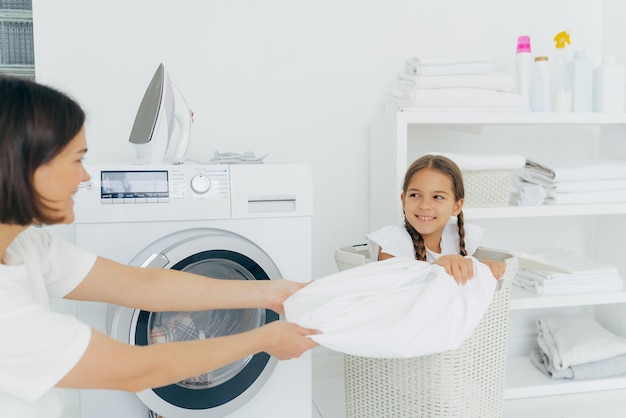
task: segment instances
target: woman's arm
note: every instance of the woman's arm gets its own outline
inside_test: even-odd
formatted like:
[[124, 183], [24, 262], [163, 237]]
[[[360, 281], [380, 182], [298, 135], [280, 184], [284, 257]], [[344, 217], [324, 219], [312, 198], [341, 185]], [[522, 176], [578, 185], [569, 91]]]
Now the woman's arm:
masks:
[[318, 345], [306, 335], [316, 335], [316, 331], [283, 321], [276, 321], [259, 328], [239, 334], [202, 340], [156, 344], [145, 346], [137, 346], [121, 343], [93, 329], [90, 341], [86, 351], [72, 370], [59, 381], [57, 387], [78, 388], [95, 388], [121, 390], [133, 392], [174, 383], [189, 377], [215, 370], [243, 357], [263, 351], [282, 360], [299, 357], [305, 351]]
[[104, 302], [156, 312], [181, 310], [192, 311], [211, 309], [250, 308], [268, 308], [283, 314], [282, 304], [285, 299], [306, 284], [287, 280], [235, 280], [215, 279], [170, 269], [132, 267], [104, 258], [99, 257], [84, 280], [65, 297], [69, 299]]

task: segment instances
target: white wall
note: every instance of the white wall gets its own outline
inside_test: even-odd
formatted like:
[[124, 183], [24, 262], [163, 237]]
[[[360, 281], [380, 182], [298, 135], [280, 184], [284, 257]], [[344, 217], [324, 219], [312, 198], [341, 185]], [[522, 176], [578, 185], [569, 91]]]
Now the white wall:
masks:
[[[89, 161], [134, 161], [134, 150], [127, 141], [139, 101], [158, 63], [163, 62], [195, 113], [190, 154], [197, 160], [209, 160], [215, 151], [269, 153], [268, 162], [303, 162], [312, 164], [314, 180], [313, 278], [336, 271], [332, 255], [337, 247], [363, 241], [369, 224], [368, 193], [369, 170], [368, 129], [370, 118], [383, 110], [383, 95], [410, 56], [431, 58], [464, 55], [492, 55], [496, 70], [513, 73], [513, 59], [517, 35], [530, 35], [535, 54], [552, 54], [552, 37], [561, 30], [569, 30], [574, 49], [584, 49], [597, 64], [602, 54], [603, 40], [602, 19], [624, 11], [620, 1], [564, 0], [512, 2], [497, 0], [451, 1], [399, 0], [322, 0], [306, 2], [284, 0], [182, 1], [149, 0], [127, 1], [33, 0], [37, 80], [56, 86], [76, 97], [88, 112]], [[625, 53], [614, 51], [623, 62]]]

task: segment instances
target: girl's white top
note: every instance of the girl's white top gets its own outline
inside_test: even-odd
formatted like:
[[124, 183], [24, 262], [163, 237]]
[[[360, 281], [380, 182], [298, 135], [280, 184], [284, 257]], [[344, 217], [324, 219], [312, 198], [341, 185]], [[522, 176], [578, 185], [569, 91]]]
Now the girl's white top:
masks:
[[91, 334], [90, 327], [71, 316], [51, 311], [49, 302], [50, 298], [62, 298], [77, 286], [86, 276], [94, 264], [96, 256], [50, 235], [47, 231], [32, 226], [22, 232], [8, 247], [4, 259], [6, 264], [0, 264], [0, 326], [2, 337], [0, 348], [0, 417], [24, 418], [37, 417], [61, 417], [63, 408], [59, 390], [54, 389], [55, 384], [72, 369], [82, 356], [88, 345]]
[[[371, 260], [377, 260], [380, 248], [382, 248], [384, 253], [397, 257], [415, 258], [415, 253], [412, 240], [406, 228], [402, 225], [389, 225], [367, 235], [368, 241], [368, 246]], [[450, 222], [446, 226], [443, 232], [441, 240], [441, 253], [436, 253], [428, 249], [426, 250], [427, 262], [432, 263], [442, 255], [455, 254], [459, 254], [460, 250], [460, 242], [458, 228], [457, 224]], [[473, 255], [477, 249], [486, 229], [479, 226], [470, 224], [464, 224], [465, 236], [465, 248], [469, 256]]]

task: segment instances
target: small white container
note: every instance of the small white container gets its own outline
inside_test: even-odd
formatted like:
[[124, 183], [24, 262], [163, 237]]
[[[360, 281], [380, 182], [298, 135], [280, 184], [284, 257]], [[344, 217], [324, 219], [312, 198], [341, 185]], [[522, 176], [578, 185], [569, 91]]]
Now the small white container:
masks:
[[532, 89], [531, 102], [531, 110], [534, 112], [549, 112], [552, 110], [551, 101], [551, 76], [548, 56], [539, 56], [534, 59], [534, 65]]
[[572, 112], [593, 112], [593, 64], [586, 56], [585, 51], [574, 51], [573, 60], [568, 63], [568, 67], [572, 89]]
[[530, 36], [519, 36], [518, 39], [515, 59], [516, 69], [517, 92], [523, 97], [524, 103], [526, 110], [530, 110], [530, 100], [532, 92], [532, 78], [534, 61], [530, 45]]
[[594, 83], [593, 87], [594, 91], [594, 104], [593, 108], [594, 112], [624, 112], [624, 66], [617, 63], [616, 56], [608, 56], [604, 58], [602, 66], [594, 69]]

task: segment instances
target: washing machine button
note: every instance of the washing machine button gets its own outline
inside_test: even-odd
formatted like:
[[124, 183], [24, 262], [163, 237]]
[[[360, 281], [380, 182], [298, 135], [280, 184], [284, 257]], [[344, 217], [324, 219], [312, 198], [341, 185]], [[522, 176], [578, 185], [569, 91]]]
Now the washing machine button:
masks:
[[211, 180], [207, 175], [203, 174], [196, 174], [191, 180], [190, 184], [191, 188], [195, 193], [199, 194], [203, 194], [209, 191], [211, 187]]

